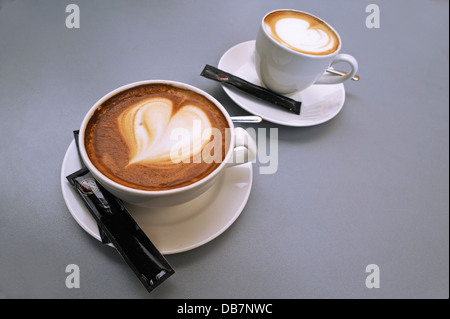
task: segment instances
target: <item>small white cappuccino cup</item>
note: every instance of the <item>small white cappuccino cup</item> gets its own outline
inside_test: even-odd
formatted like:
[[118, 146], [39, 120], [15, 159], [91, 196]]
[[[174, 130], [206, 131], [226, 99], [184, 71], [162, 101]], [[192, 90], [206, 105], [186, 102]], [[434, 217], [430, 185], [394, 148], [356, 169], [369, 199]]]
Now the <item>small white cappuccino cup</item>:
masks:
[[[341, 46], [341, 40], [338, 33], [326, 22], [308, 13], [300, 11], [283, 9], [270, 12], [263, 18], [256, 38], [255, 57], [255, 65], [258, 76], [264, 85], [271, 90], [281, 94], [287, 94], [304, 90], [314, 84], [335, 84], [344, 82], [356, 74], [358, 67], [356, 59], [351, 55], [339, 53]], [[339, 62], [344, 62], [350, 65], [350, 70], [345, 76], [327, 74], [326, 69]]]

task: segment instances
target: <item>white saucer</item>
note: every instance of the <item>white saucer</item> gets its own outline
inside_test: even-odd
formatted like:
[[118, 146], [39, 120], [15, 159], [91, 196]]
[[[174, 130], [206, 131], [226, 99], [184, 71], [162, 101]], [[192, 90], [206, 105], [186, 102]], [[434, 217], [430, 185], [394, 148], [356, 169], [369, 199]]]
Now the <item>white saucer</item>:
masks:
[[[303, 126], [311, 126], [323, 123], [331, 119], [337, 115], [343, 107], [345, 99], [345, 91], [343, 83], [331, 85], [314, 85], [301, 92], [285, 95], [302, 103], [300, 116], [244, 93], [233, 87], [222, 85], [223, 88], [232, 100], [248, 112], [261, 116], [264, 120], [283, 125], [300, 127]], [[227, 51], [221, 58], [219, 62], [218, 68], [222, 70], [242, 78], [254, 84], [262, 85], [256, 73], [254, 62], [254, 55], [255, 41], [253, 40], [238, 44]]]
[[[214, 239], [231, 226], [241, 213], [245, 206], [251, 191], [253, 176], [252, 163], [247, 163], [227, 168], [213, 187], [199, 197], [189, 202], [177, 206], [147, 209], [124, 203], [129, 212], [162, 254], [173, 254], [187, 251], [200, 246]], [[73, 140], [66, 152], [61, 169], [61, 184], [63, 196], [66, 204], [73, 217], [83, 229], [99, 241], [101, 240], [97, 224], [84, 204], [68, 182], [66, 176], [78, 170], [82, 167], [78, 154], [75, 142]]]

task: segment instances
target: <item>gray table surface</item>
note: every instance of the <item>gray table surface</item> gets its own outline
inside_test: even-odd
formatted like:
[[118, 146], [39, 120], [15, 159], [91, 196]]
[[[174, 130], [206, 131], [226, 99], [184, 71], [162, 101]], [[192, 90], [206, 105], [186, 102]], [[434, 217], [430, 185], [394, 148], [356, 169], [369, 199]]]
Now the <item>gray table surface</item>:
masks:
[[[0, 298], [449, 298], [449, 290], [449, 1], [376, 1], [380, 9], [380, 28], [366, 28], [367, 7], [372, 1], [259, 1], [254, 0], [210, 1], [72, 1], [80, 7], [80, 29], [69, 29], [65, 26], [67, 1], [42, 1], [0, 0], [0, 139], [2, 147], [0, 161]], [[343, 40], [343, 51], [354, 55], [359, 60], [361, 81], [346, 83], [346, 102], [341, 112], [329, 122], [313, 127], [295, 128], [264, 122], [257, 127], [278, 129], [278, 171], [274, 174], [259, 174], [260, 162], [253, 164], [253, 187], [248, 203], [238, 220], [221, 236], [194, 250], [166, 257], [177, 273], [149, 295], [115, 250], [102, 245], [83, 230], [71, 216], [62, 196], [60, 174], [63, 157], [85, 113], [104, 94], [124, 84], [144, 79], [167, 79], [185, 82], [205, 90], [217, 98], [233, 116], [249, 114], [231, 100], [217, 83], [201, 78], [199, 74], [205, 63], [216, 65], [224, 52], [238, 43], [254, 39], [260, 20], [265, 13], [278, 8], [292, 8], [311, 12], [325, 19], [338, 30]], [[365, 282], [368, 264], [377, 264], [380, 270], [380, 288], [367, 289]], [[80, 288], [68, 289], [65, 284], [68, 264], [78, 264], [80, 271]]]

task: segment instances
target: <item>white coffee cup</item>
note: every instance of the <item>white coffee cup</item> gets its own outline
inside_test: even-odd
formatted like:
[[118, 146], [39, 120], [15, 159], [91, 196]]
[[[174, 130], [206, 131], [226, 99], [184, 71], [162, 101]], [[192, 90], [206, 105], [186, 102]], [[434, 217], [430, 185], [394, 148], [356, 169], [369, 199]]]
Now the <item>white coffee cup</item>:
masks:
[[[351, 55], [339, 53], [342, 43], [338, 33], [324, 21], [311, 14], [300, 11], [283, 9], [270, 12], [263, 18], [257, 35], [255, 47], [255, 63], [257, 74], [264, 85], [271, 90], [283, 94], [287, 94], [304, 90], [314, 84], [337, 84], [348, 80], [356, 74], [358, 67], [356, 59]], [[342, 76], [327, 74], [326, 69], [339, 62], [348, 63], [351, 69], [346, 75]], [[330, 48], [322, 44], [328, 38], [334, 41]], [[312, 22], [307, 29], [308, 21]]]
[[[228, 167], [252, 161], [256, 158], [256, 144], [252, 137], [243, 128], [235, 128], [229, 114], [223, 106], [213, 97], [202, 90], [190, 85], [179, 82], [163, 80], [148, 80], [129, 84], [116, 89], [102, 97], [99, 101], [95, 103], [85, 116], [82, 122], [79, 133], [79, 146], [81, 158], [94, 177], [104, 188], [117, 197], [131, 204], [144, 207], [154, 207], [171, 206], [181, 204], [191, 200], [199, 196], [210, 188], [224, 172]], [[97, 108], [104, 102], [122, 91], [138, 86], [151, 83], [166, 84], [190, 90], [202, 95], [215, 104], [225, 117], [228, 123], [230, 140], [225, 151], [224, 159], [217, 168], [203, 178], [191, 184], [176, 188], [165, 190], [156, 190], [152, 191], [148, 190], [137, 189], [123, 185], [105, 176], [91, 161], [87, 153], [85, 143], [85, 131], [88, 123]]]

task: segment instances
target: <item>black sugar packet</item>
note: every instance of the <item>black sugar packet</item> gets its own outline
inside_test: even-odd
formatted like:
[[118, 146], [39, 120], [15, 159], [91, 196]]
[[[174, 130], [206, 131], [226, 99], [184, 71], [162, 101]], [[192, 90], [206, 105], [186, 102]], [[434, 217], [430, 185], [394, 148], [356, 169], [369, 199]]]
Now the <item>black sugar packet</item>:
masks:
[[[82, 163], [82, 167], [85, 167], [79, 151], [79, 138], [78, 140], [79, 134], [79, 130], [75, 130], [74, 132], [73, 130], [74, 139], [76, 144], [80, 162]], [[103, 231], [99, 225], [98, 228], [101, 239], [102, 244], [106, 244], [110, 243], [110, 241], [109, 239]]]
[[210, 65], [206, 65], [200, 75], [206, 78], [217, 81], [226, 85], [230, 85], [235, 87], [240, 90], [252, 95], [257, 98], [272, 103], [276, 105], [284, 108], [295, 114], [299, 115], [301, 108], [301, 102], [292, 99], [276, 93], [260, 86], [254, 84], [236, 76], [221, 70]]
[[[121, 201], [102, 187], [94, 178], [87, 168], [83, 167], [78, 171], [67, 176], [69, 182], [77, 193], [82, 199], [104, 235], [114, 246], [125, 261], [134, 272], [148, 291], [150, 292], [168, 278], [176, 272], [173, 269], [131, 216]], [[79, 134], [74, 132], [75, 136]]]

